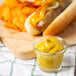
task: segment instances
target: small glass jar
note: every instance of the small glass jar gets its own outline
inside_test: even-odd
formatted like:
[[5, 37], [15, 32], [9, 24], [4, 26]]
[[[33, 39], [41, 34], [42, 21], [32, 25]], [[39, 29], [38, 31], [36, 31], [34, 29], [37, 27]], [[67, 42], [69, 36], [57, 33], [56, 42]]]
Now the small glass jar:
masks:
[[[47, 72], [51, 73], [59, 71], [61, 69], [63, 58], [63, 56], [67, 48], [66, 43], [62, 38], [55, 36], [46, 36], [38, 38], [34, 41], [33, 48], [35, 50], [37, 57], [37, 63], [39, 68], [44, 71]], [[63, 47], [64, 45], [64, 49], [62, 51], [55, 53], [45, 53], [38, 51], [35, 47], [35, 46], [46, 39], [48, 39], [49, 38], [57, 38], [60, 42], [62, 45]]]

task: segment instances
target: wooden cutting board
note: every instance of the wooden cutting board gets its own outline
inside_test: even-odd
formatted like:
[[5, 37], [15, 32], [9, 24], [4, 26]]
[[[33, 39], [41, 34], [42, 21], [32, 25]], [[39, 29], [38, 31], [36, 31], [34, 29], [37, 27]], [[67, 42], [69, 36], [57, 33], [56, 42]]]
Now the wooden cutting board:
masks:
[[[22, 59], [31, 59], [35, 57], [36, 57], [35, 51], [34, 51], [32, 47], [33, 41], [34, 40], [36, 40], [34, 39], [39, 37], [34, 37], [30, 35], [26, 32], [18, 32], [7, 29], [1, 25], [3, 25], [2, 21], [1, 23], [0, 21], [1, 26], [0, 24], [0, 35], [3, 42], [10, 50], [17, 58]], [[68, 26], [70, 27], [68, 27], [58, 35], [56, 36], [59, 36], [65, 39], [68, 43], [72, 44], [76, 44], [76, 20], [75, 20]]]
[[31, 59], [35, 57], [36, 57], [36, 55], [32, 48], [32, 43], [33, 41], [22, 40], [10, 39], [6, 38], [2, 38], [3, 43], [5, 44], [16, 57], [20, 59]]
[[72, 44], [76, 44], [76, 19], [70, 23], [69, 26], [58, 35], [59, 36], [66, 40], [68, 43]]

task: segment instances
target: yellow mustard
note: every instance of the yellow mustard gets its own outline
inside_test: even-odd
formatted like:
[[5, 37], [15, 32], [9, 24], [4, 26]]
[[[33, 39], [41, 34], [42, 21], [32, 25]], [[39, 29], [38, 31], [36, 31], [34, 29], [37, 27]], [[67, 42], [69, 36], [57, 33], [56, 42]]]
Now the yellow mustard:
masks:
[[45, 41], [43, 41], [40, 43], [35, 47], [38, 51], [46, 53], [56, 53], [64, 49], [65, 48], [61, 45], [60, 41], [56, 38], [50, 38], [46, 39]]
[[[36, 52], [37, 55], [37, 62], [40, 67], [44, 69], [56, 69], [60, 67], [62, 63], [64, 53], [60, 53], [60, 54], [54, 54], [54, 55], [51, 55], [52, 53], [56, 53], [62, 51], [64, 49], [64, 47], [57, 38], [49, 38], [37, 44], [35, 47], [36, 50], [40, 51], [40, 52]], [[47, 54], [50, 54], [50, 55], [47, 55]], [[41, 54], [40, 52], [42, 52]], [[53, 71], [54, 73], [55, 71]], [[46, 54], [46, 53], [48, 53]], [[44, 54], [45, 53], [45, 54]]]

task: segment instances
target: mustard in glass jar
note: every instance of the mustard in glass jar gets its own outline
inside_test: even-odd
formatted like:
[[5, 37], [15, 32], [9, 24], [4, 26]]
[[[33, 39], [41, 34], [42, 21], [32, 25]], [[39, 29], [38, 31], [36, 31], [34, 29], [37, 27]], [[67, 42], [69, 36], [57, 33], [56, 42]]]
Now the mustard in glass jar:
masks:
[[34, 41], [34, 47], [33, 45], [35, 52], [36, 50], [37, 58], [37, 62], [40, 69], [46, 72], [56, 72], [61, 69], [62, 62], [63, 60], [63, 56], [65, 52], [67, 47], [64, 40], [62, 38], [54, 36], [45, 36], [40, 38], [39, 38]]

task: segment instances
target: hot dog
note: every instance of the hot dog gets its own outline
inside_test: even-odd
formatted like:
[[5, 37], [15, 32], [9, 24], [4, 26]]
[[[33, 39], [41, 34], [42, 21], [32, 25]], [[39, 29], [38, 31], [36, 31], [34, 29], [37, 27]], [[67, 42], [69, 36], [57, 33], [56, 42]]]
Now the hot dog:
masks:
[[[76, 11], [76, 1], [74, 0], [75, 1], [69, 0], [65, 0], [59, 1], [61, 0], [57, 1], [59, 0], [54, 0], [51, 2], [46, 3], [39, 8], [38, 7], [37, 11], [30, 15], [25, 22], [25, 27], [27, 31], [28, 32], [33, 35], [37, 35], [41, 33], [43, 33], [43, 35], [55, 35], [60, 32], [66, 27], [67, 27], [68, 24], [73, 20], [76, 15], [75, 13], [76, 13], [75, 9]], [[49, 4], [52, 5], [53, 4], [53, 6], [50, 6], [49, 8]], [[55, 7], [54, 5], [55, 4]]]

